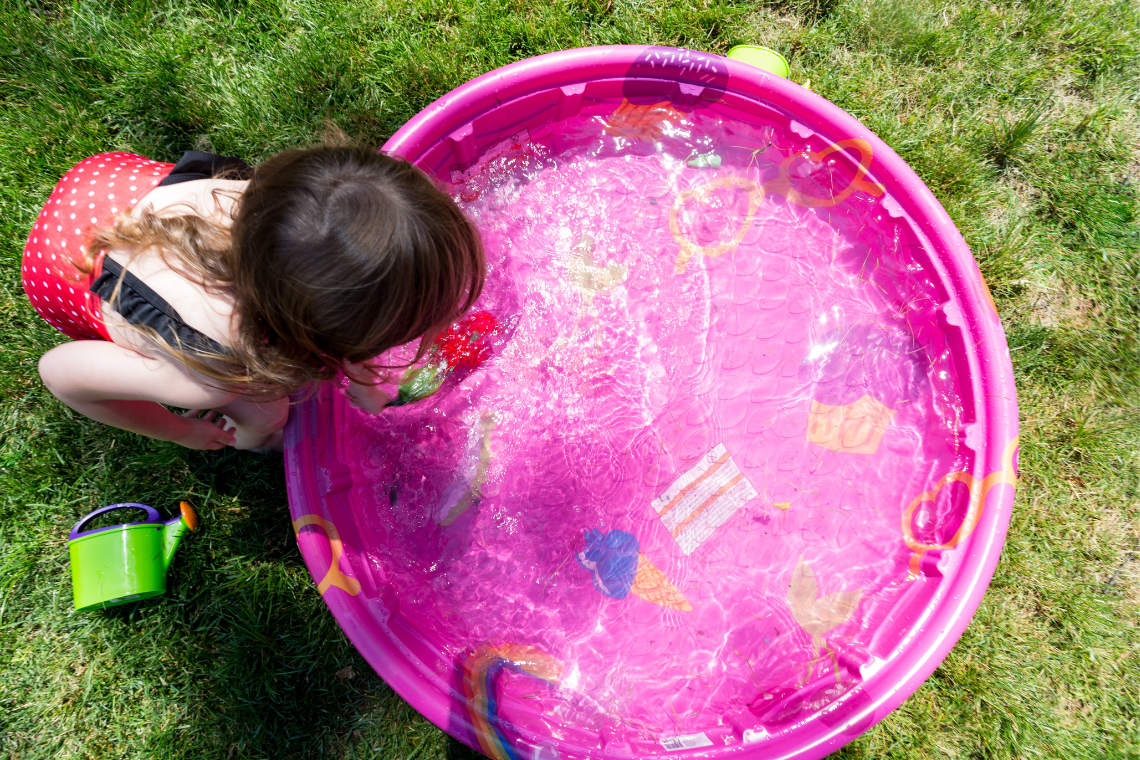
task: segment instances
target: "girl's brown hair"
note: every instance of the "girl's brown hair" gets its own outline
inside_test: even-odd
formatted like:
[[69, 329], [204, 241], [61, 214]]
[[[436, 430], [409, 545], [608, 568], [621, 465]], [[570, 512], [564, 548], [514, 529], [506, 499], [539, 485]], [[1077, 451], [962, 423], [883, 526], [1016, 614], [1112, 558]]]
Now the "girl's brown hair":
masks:
[[[89, 250], [98, 251], [110, 247], [153, 248], [204, 286], [229, 292], [235, 301], [235, 327], [230, 344], [232, 356], [193, 354], [150, 336], [179, 361], [222, 386], [244, 393], [292, 392], [313, 380], [333, 377], [345, 361], [360, 363], [448, 323], [469, 309], [482, 290], [486, 265], [479, 234], [450, 198], [422, 172], [405, 161], [360, 147], [322, 147], [280, 153], [259, 166], [238, 201], [229, 231], [197, 216], [124, 218], [116, 228], [99, 232]], [[428, 347], [421, 344], [417, 359]]]

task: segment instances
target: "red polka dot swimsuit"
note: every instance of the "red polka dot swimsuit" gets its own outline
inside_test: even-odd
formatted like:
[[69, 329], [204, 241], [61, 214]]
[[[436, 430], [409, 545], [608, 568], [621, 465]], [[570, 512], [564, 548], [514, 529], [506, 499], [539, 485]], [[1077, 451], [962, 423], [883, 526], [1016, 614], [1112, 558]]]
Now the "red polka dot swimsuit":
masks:
[[169, 175], [175, 164], [152, 161], [136, 154], [117, 152], [95, 155], [77, 164], [58, 183], [29, 234], [23, 256], [21, 273], [24, 289], [33, 307], [47, 322], [71, 338], [110, 340], [100, 309], [101, 299], [87, 289], [102, 270], [102, 254], [97, 258], [92, 272], [82, 271], [94, 229], [109, 226], [119, 214], [128, 210]]

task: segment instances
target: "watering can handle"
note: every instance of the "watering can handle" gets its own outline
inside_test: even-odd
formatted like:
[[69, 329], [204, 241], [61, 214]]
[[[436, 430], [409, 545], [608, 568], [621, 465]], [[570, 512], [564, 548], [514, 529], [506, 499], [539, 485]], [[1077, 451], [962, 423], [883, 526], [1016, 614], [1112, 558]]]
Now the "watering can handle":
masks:
[[148, 516], [146, 520], [134, 524], [161, 524], [162, 520], [158, 511], [153, 507], [139, 503], [120, 503], [101, 508], [90, 513], [79, 520], [73, 528], [69, 536], [68, 542], [88, 533], [98, 532], [107, 528], [101, 528], [95, 531], [80, 532], [81, 527], [95, 518], [108, 512], [121, 509], [140, 509], [146, 511]]

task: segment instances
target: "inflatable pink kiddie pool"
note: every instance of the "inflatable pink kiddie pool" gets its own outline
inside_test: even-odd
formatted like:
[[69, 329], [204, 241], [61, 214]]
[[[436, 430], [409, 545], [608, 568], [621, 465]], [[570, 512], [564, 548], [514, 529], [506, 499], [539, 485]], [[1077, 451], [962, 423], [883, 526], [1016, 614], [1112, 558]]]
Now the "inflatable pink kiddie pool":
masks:
[[618, 46], [563, 51], [511, 64], [463, 85], [418, 114], [384, 146], [422, 167], [452, 193], [483, 233], [489, 264], [488, 284], [472, 315], [427, 357], [435, 394], [372, 417], [350, 406], [335, 382], [296, 405], [285, 434], [290, 509], [302, 554], [330, 610], [358, 650], [403, 698], [446, 732], [497, 760], [653, 756], [818, 758], [840, 747], [892, 711], [927, 678], [965, 629], [991, 577], [1009, 521], [1016, 475], [1017, 411], [1009, 352], [995, 308], [968, 248], [941, 206], [907, 165], [852, 116], [794, 83], [724, 57], [671, 48]]

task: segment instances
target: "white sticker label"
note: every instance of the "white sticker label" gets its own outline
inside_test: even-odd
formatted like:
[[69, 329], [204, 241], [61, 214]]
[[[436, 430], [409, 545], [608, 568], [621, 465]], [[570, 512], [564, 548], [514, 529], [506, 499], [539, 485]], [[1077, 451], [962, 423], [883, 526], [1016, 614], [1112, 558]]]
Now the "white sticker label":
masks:
[[651, 503], [685, 555], [691, 554], [742, 506], [751, 499], [757, 498], [758, 494], [736, 466], [724, 445], [720, 444], [699, 460], [697, 464], [671, 484], [667, 490]]
[[670, 752], [703, 747], [712, 746], [713, 742], [709, 739], [705, 733], [703, 732], [694, 734], [669, 737], [663, 737], [659, 739], [660, 744], [665, 750]]

